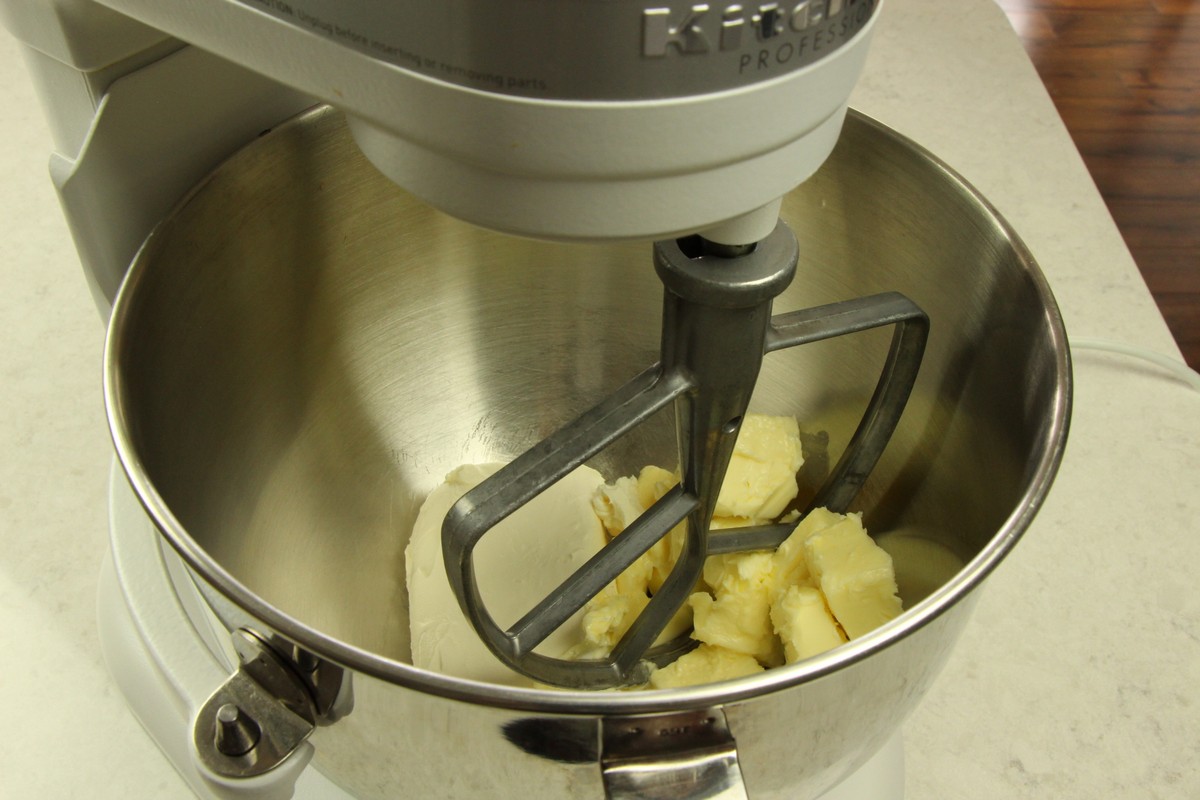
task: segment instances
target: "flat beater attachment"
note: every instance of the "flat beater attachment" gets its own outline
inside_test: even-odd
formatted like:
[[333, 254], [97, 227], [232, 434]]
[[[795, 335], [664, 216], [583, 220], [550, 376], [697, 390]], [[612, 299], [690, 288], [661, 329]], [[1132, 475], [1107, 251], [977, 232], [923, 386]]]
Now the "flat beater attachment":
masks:
[[[716, 531], [708, 530], [722, 483], [765, 353], [886, 325], [895, 325], [890, 351], [876, 390], [850, 443], [810, 506], [845, 511], [891, 438], [915, 381], [928, 335], [928, 317], [900, 293], [886, 293], [771, 317], [771, 304], [794, 277], [799, 247], [782, 220], [768, 237], [751, 247], [729, 248], [692, 237], [655, 243], [655, 267], [665, 289], [660, 361], [570, 424], [530, 449], [465, 495], [452, 507], [443, 524], [443, 553], [449, 581], [466, 616], [492, 652], [511, 668], [540, 682], [570, 688], [601, 689], [645, 683], [654, 665], [667, 664], [696, 644], [686, 635], [656, 647], [654, 641], [694, 588], [709, 555], [777, 547], [795, 527], [795, 523]], [[675, 408], [682, 481], [506, 631], [498, 626], [485, 608], [474, 574], [472, 551], [485, 532], [560, 479], [673, 401]], [[669, 577], [606, 659], [568, 660], [535, 653], [534, 649], [686, 517], [686, 539]]]

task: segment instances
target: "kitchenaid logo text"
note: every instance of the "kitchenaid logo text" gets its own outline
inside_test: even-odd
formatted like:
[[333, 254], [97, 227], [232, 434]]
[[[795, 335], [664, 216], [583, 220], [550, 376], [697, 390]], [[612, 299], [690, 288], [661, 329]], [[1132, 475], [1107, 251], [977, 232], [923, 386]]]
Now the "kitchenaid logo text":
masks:
[[[869, 19], [874, 5], [870, 0], [801, 0], [794, 3], [765, 3], [754, 6], [731, 4], [720, 8], [704, 3], [694, 4], [682, 11], [666, 7], [647, 8], [643, 12], [643, 56], [657, 58], [670, 54], [695, 55], [719, 51], [737, 51], [752, 43], [762, 45], [794, 33], [817, 34], [811, 45], [815, 50], [851, 35]], [[755, 62], [751, 53], [742, 56], [742, 70]], [[842, 24], [821, 27], [823, 23], [838, 21]], [[769, 58], [772, 51], [766, 50], [758, 54]]]

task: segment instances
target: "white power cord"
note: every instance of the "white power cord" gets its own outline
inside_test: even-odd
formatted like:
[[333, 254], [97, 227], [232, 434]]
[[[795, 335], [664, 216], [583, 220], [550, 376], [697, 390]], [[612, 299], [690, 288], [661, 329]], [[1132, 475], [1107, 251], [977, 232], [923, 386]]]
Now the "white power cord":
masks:
[[1165, 369], [1196, 391], [1200, 392], [1200, 374], [1178, 359], [1172, 358], [1151, 350], [1122, 343], [1096, 338], [1082, 337], [1070, 339], [1070, 348], [1078, 350], [1093, 350], [1118, 354], [1143, 360]]

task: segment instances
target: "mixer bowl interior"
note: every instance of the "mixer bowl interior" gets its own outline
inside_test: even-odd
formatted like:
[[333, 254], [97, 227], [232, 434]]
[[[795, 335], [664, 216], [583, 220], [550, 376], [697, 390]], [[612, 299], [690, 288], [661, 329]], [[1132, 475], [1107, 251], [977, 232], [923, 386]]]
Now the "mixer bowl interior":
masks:
[[[403, 552], [422, 498], [458, 464], [509, 460], [583, 411], [657, 358], [661, 295], [647, 243], [562, 245], [511, 238], [468, 226], [422, 204], [379, 175], [360, 155], [337, 112], [320, 108], [258, 140], [213, 174], [146, 242], [118, 302], [108, 348], [110, 412], [124, 463], [144, 499], [153, 494], [161, 527], [211, 582], [231, 581], [300, 623], [369, 653], [403, 662], [410, 657]], [[774, 307], [780, 312], [882, 291], [902, 291], [928, 312], [933, 328], [921, 376], [893, 441], [856, 503], [873, 535], [907, 535], [939, 543], [964, 562], [997, 561], [1020, 533], [1046, 488], [1062, 447], [1069, 379], [1061, 322], [1045, 284], [1020, 243], [977, 196], [924, 152], [865, 118], [851, 114], [835, 153], [817, 175], [786, 198], [782, 215], [801, 243], [797, 278]], [[751, 410], [797, 416], [809, 450], [803, 491], [811, 491], [848, 440], [875, 385], [891, 337], [881, 329], [768, 356]], [[664, 414], [592, 462], [611, 480], [653, 463], [675, 467], [672, 420]], [[896, 551], [908, 606], [954, 574], [928, 575]]]

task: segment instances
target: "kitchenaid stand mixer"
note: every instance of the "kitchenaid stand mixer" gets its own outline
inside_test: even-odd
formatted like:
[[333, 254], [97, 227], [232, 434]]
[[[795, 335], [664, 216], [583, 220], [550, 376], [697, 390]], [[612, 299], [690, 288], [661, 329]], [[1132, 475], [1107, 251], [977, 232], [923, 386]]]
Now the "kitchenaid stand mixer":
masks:
[[[433, 204], [472, 222], [506, 232], [562, 240], [662, 239], [699, 232], [709, 255], [738, 257], [776, 228], [778, 198], [818, 167], [835, 143], [850, 89], [861, 66], [875, 5], [868, 2], [799, 3], [794, 6], [641, 8], [628, 4], [523, 3], [502, 9], [458, 5], [445, 9], [322, 2], [224, 2], [173, 4], [115, 1], [108, 5], [143, 25], [88, 3], [54, 3], [53, 23], [44, 25], [47, 5], [8, 4], [8, 25], [42, 52], [31, 56], [35, 74], [44, 86], [60, 152], [91, 154], [107, 149], [114, 154], [98, 179], [86, 180], [89, 159], [56, 159], [56, 180], [100, 305], [106, 307], [133, 252], [174, 200], [225, 153], [320, 97], [344, 110], [356, 142], [380, 171]], [[141, 160], [153, 170], [172, 162], [151, 197], [141, 197], [127, 170]], [[205, 117], [210, 108], [223, 109], [222, 131], [188, 132], [179, 138], [206, 141], [179, 147], [169, 134]], [[267, 77], [261, 79], [203, 51], [214, 52]], [[160, 30], [205, 49], [183, 49]], [[106, 34], [92, 39], [71, 35], [83, 30]], [[113, 122], [126, 112], [125, 129]]]
[[[656, 525], [647, 513], [643, 551], [686, 515], [692, 531], [684, 562], [621, 650], [623, 665], [608, 677], [567, 662], [530, 674], [546, 682], [599, 687], [644, 681], [646, 668], [632, 666], [696, 582], [704, 561], [707, 524], [758, 370], [771, 298], [789, 284], [796, 259], [788, 230], [776, 223], [781, 196], [818, 168], [836, 142], [848, 95], [862, 66], [876, 4], [868, 0], [807, 0], [794, 5], [646, 7], [633, 3], [448, 4], [432, 10], [420, 2], [383, 7], [312, 0], [302, 3], [225, 2], [176, 8], [145, 2], [117, 3], [118, 10], [334, 103], [346, 112], [359, 147], [385, 175], [442, 210], [471, 222], [512, 234], [581, 241], [695, 236], [704, 267], [691, 254], [661, 273], [680, 275], [667, 297], [679, 296], [688, 270], [708, 269], [713, 275], [689, 280], [707, 296], [703, 303], [687, 302], [664, 320], [663, 350], [678, 349], [676, 372], [656, 385], [668, 388], [641, 411], [641, 418], [677, 397], [692, 411], [679, 429], [685, 502]], [[503, 494], [490, 511], [454, 514], [446, 535], [452, 585], [481, 635], [513, 667], [540, 659], [528, 651], [619, 572], [592, 570], [589, 586], [556, 593], [554, 608], [527, 618], [522, 645], [489, 624], [473, 580], [470, 551], [488, 528], [618, 435], [602, 426], [569, 434], [591, 440], [582, 450], [548, 442], [536, 448], [560, 451], [555, 464], [524, 471], [516, 464], [471, 495]], [[865, 475], [890, 435], [916, 373], [922, 346], [897, 348], [896, 392], [879, 392], [889, 422], [864, 428], [862, 453], [847, 453], [843, 474]], [[697, 309], [728, 306], [758, 309], [747, 316]], [[621, 545], [632, 560], [637, 536], [628, 536]], [[748, 360], [740, 378], [726, 365]], [[717, 276], [743, 273], [724, 285]], [[688, 345], [698, 330], [709, 339]], [[516, 494], [496, 487], [506, 480]], [[539, 634], [528, 625], [540, 616]]]

